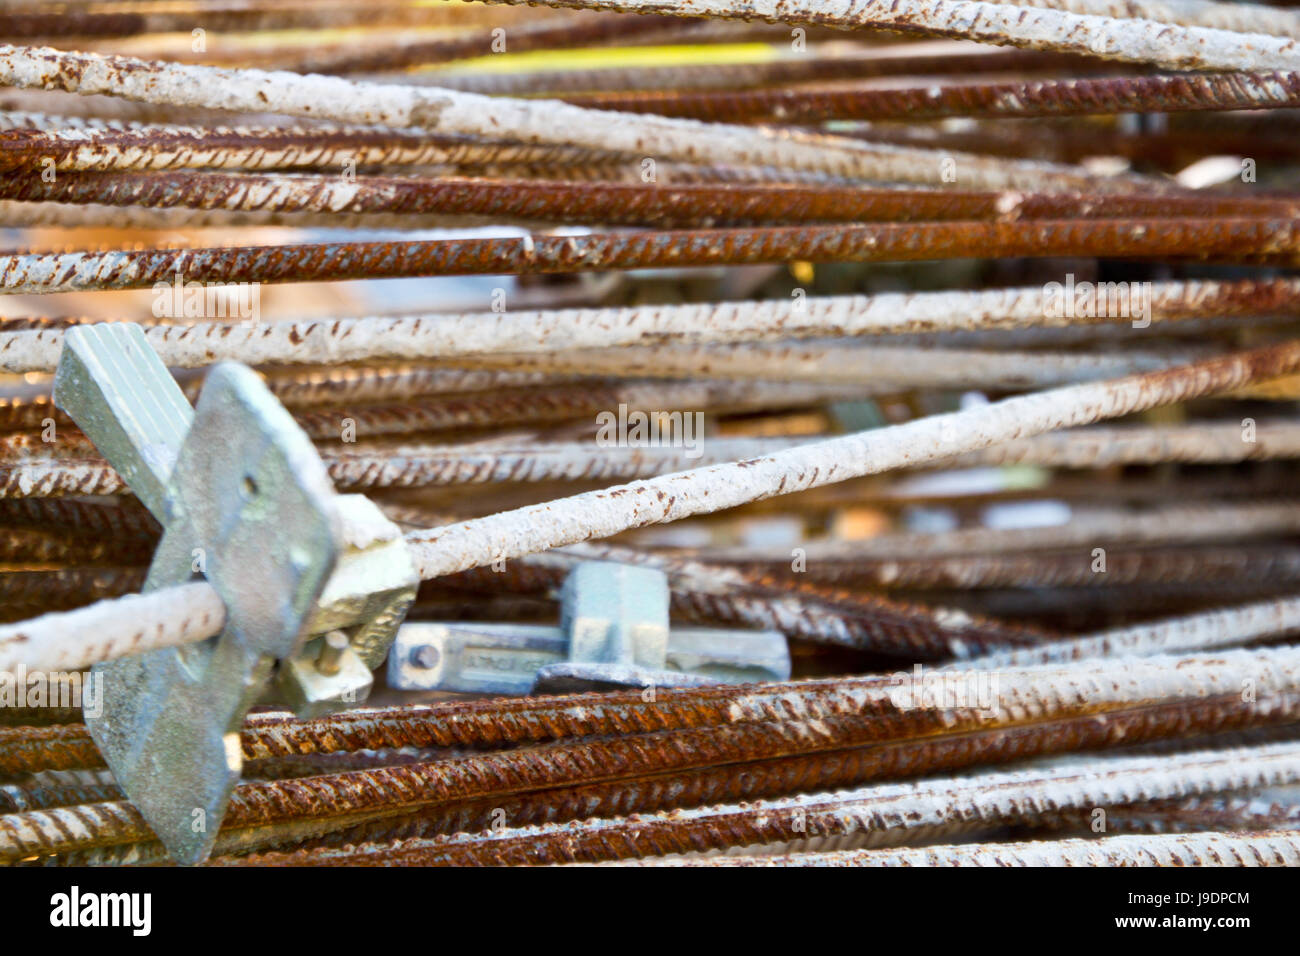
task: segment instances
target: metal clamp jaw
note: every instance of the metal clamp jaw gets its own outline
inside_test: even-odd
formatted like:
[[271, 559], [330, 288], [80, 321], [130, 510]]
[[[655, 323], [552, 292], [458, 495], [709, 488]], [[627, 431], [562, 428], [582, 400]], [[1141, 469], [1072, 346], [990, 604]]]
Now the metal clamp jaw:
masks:
[[205, 576], [226, 603], [227, 619], [223, 634], [197, 644], [159, 650], [96, 665], [106, 687], [100, 715], [86, 715], [87, 725], [118, 782], [178, 862], [206, 859], [243, 766], [237, 736], [247, 712], [279, 665], [275, 687], [301, 714], [315, 714], [368, 695], [372, 668], [378, 666], [419, 584], [399, 531], [363, 496], [337, 496], [314, 446], [256, 375], [245, 366], [225, 362], [211, 370], [193, 409], [136, 324], [114, 323], [69, 329], [55, 379], [54, 403], [70, 415], [165, 528], [144, 587], [147, 591]]
[[670, 592], [667, 576], [656, 569], [593, 560], [574, 567], [561, 590], [561, 625], [557, 628], [537, 625], [409, 622], [402, 626], [389, 656], [388, 684], [397, 689], [503, 694], [551, 693], [623, 687], [685, 686], [789, 679], [791, 667], [787, 643], [780, 632], [668, 627]]

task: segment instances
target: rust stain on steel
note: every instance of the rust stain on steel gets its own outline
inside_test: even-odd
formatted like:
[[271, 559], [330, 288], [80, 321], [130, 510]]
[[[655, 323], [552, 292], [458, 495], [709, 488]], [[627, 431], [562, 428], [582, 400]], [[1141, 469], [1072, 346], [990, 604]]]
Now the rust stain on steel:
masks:
[[[246, 784], [236, 790], [222, 828], [269, 826], [310, 817], [340, 817], [372, 809], [401, 809], [490, 797], [497, 800], [566, 785], [630, 782], [654, 774], [725, 766], [727, 776], [748, 782], [736, 769], [765, 759], [782, 784], [776, 794], [814, 787], [810, 783], [788, 784], [791, 776], [804, 781], [814, 775], [850, 783], [895, 778], [1046, 754], [1113, 746], [1117, 740], [1138, 741], [1295, 721], [1300, 703], [1295, 694], [1272, 694], [1246, 705], [1236, 693], [1203, 699], [1157, 704], [1125, 712], [897, 741], [862, 747], [862, 735], [870, 735], [870, 720], [837, 718], [827, 722], [766, 723], [589, 741], [458, 758], [440, 762]], [[151, 842], [152, 836], [134, 808], [123, 802], [110, 802], [0, 816], [0, 860], [56, 854], [115, 844]], [[801, 762], [800, 754], [821, 756]]]
[[[1125, 742], [1184, 737], [1293, 720], [1300, 707], [1300, 698], [1273, 699], [1267, 713], [1242, 702], [1239, 694], [1197, 701], [1159, 704], [1106, 715], [1090, 715], [1012, 728], [999, 728], [763, 761], [499, 798], [495, 802], [512, 827], [696, 806], [822, 790], [1052, 754], [1103, 749]], [[429, 807], [401, 820], [382, 822], [350, 831], [345, 842], [374, 841], [342, 849], [307, 849], [246, 859], [246, 863], [301, 865], [490, 865], [553, 863], [584, 859], [624, 859], [690, 850], [666, 847], [717, 848], [780, 837], [783, 831], [798, 839], [793, 820], [742, 814], [733, 831], [712, 832], [707, 824], [681, 825], [654, 826], [652, 821], [632, 816], [627, 823], [647, 823], [644, 833], [609, 843], [577, 822], [552, 839], [493, 840], [487, 803]], [[483, 836], [437, 839], [437, 835], [470, 828], [484, 818]], [[380, 841], [415, 839], [413, 846]]]
[[[1177, 689], [1209, 694], [1219, 673], [1249, 667], [1288, 682], [1292, 658], [1284, 651], [1240, 651], [1184, 658], [1182, 666], [1172, 670], [1155, 662], [1085, 661], [1051, 668], [999, 671], [1004, 715], [999, 720], [974, 710], [953, 710], [934, 706], [900, 707], [889, 691], [897, 684], [890, 675], [754, 685], [659, 689], [655, 701], [645, 701], [639, 692], [469, 701], [344, 713], [307, 721], [276, 714], [250, 716], [242, 736], [243, 755], [249, 760], [354, 750], [449, 747], [490, 747], [592, 736], [657, 734], [789, 722], [812, 725], [827, 720], [866, 718], [876, 741], [986, 727], [999, 722], [1020, 723], [1065, 715], [1119, 709]], [[19, 730], [0, 730], [0, 772], [76, 769], [100, 764], [83, 726], [44, 729], [29, 739]]]
[[[1136, 583], [1192, 583], [1209, 579], [1222, 582], [1300, 582], [1300, 548], [1261, 545], [1257, 546], [1202, 548], [1156, 548], [1126, 551], [1107, 547], [1105, 575], [1094, 572], [1091, 548], [1039, 552], [1029, 556], [1006, 554], [820, 562], [807, 570], [807, 577], [816, 582], [850, 588], [875, 587], [894, 589], [1041, 587], [1103, 588]], [[787, 561], [768, 570], [778, 582], [784, 579]]]
[[489, 216], [525, 221], [681, 227], [757, 223], [908, 221], [983, 219], [1032, 219], [1296, 216], [1300, 204], [1289, 200], [1173, 194], [1160, 197], [1114, 194], [859, 188], [846, 186], [805, 186], [752, 183], [664, 186], [640, 183], [366, 177], [344, 182], [335, 175], [233, 174], [217, 172], [100, 173], [68, 171], [49, 182], [36, 173], [29, 176], [10, 175], [0, 180], [0, 200], [287, 213], [452, 215]]
[[534, 236], [528, 238], [339, 243], [175, 250], [158, 249], [0, 256], [0, 290], [11, 293], [148, 288], [179, 273], [188, 281], [296, 282], [437, 275], [572, 273], [593, 270], [778, 263], [799, 260], [818, 262], [915, 261], [924, 259], [1080, 256], [1186, 259], [1190, 261], [1261, 262], [1284, 265], [1300, 262], [1299, 232], [1293, 219], [1235, 218], [1231, 219], [1041, 220], [1026, 222], [958, 222], [757, 228], [741, 230], [686, 230], [579, 236]]
[[32, 119], [45, 125], [0, 130], [0, 170], [39, 169], [42, 159], [48, 156], [60, 171], [161, 170], [201, 167], [228, 169], [276, 169], [341, 167], [349, 161], [364, 169], [371, 166], [474, 165], [610, 165], [628, 162], [625, 158], [595, 150], [559, 144], [531, 144], [490, 141], [469, 136], [347, 126], [319, 127], [204, 127], [146, 126], [122, 128], [111, 126], [67, 130], [43, 128], [54, 120], [39, 116]]
[[926, 85], [902, 88], [809, 90], [680, 91], [564, 95], [564, 101], [584, 107], [713, 121], [770, 121], [784, 123], [810, 123], [831, 120], [913, 120], [952, 117], [1027, 117], [1210, 110], [1246, 110], [1300, 106], [1300, 72], [1193, 74]]

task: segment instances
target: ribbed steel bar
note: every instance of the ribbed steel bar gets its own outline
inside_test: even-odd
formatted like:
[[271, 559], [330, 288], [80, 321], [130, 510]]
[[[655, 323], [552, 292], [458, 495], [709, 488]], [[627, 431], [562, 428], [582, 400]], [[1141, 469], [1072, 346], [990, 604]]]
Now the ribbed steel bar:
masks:
[[963, 867], [1054, 866], [1124, 866], [1128, 867], [1189, 866], [1246, 867], [1300, 865], [1300, 834], [1284, 830], [1249, 834], [1229, 833], [1130, 835], [1093, 839], [1072, 839], [1018, 843], [982, 843], [903, 849], [856, 850], [754, 857], [720, 856], [688, 860], [642, 861], [659, 865], [775, 867], [796, 866], [908, 867], [923, 866]]
[[858, 387], [862, 396], [889, 395], [916, 389], [981, 389], [995, 392], [1044, 388], [1166, 368], [1211, 354], [1199, 345], [1158, 351], [1131, 349], [1096, 353], [912, 347], [833, 339], [808, 342], [741, 343], [720, 345], [668, 343], [647, 347], [484, 356], [456, 360], [491, 367], [528, 369], [547, 372], [676, 379], [706, 376], [721, 380], [806, 382]]
[[141, 546], [133, 542], [118, 543], [113, 541], [77, 541], [71, 535], [25, 529], [0, 528], [0, 563], [33, 565], [106, 564], [138, 564], [147, 562], [153, 554], [153, 544]]
[[[630, 529], [716, 511], [753, 501], [941, 458], [1011, 439], [1082, 424], [1236, 388], [1253, 380], [1277, 377], [1300, 368], [1300, 344], [1284, 344], [1145, 375], [1018, 396], [986, 406], [801, 446], [761, 458], [705, 467], [551, 501], [406, 536], [416, 571], [425, 579]], [[212, 586], [198, 582], [136, 598], [121, 599], [0, 628], [0, 666], [13, 667], [22, 662], [31, 670], [65, 670], [139, 650], [212, 636], [224, 624], [224, 608]], [[81, 636], [88, 627], [98, 636], [93, 648]]]
[[30, 787], [15, 785], [0, 785], [0, 813], [13, 813], [116, 800], [122, 797], [120, 789], [114, 784], [96, 784], [81, 786], [42, 786]]
[[[552, 386], [587, 381], [596, 386], [612, 384], [577, 376], [553, 375], [544, 373], [457, 368], [441, 368], [418, 365], [371, 365], [360, 367], [327, 364], [321, 367], [305, 367], [268, 371], [265, 380], [267, 387], [282, 403], [291, 408], [343, 402], [377, 402], [428, 396], [478, 392], [536, 386]], [[193, 399], [198, 396], [195, 390], [189, 395]]]
[[244, 174], [197, 171], [147, 173], [96, 173], [69, 171], [49, 182], [36, 173], [26, 177], [12, 174], [0, 179], [0, 198], [9, 200], [284, 213], [480, 216], [525, 221], [675, 227], [775, 223], [1067, 218], [1295, 216], [1300, 201], [1187, 195], [1160, 197], [1118, 194], [1025, 193], [752, 184], [684, 185], [665, 190], [656, 184], [547, 182], [540, 180], [499, 180], [362, 177], [346, 180], [337, 175]]
[[437, 5], [397, 3], [315, 3], [290, 6], [207, 5], [189, 10], [143, 10], [103, 12], [87, 8], [60, 11], [6, 10], [0, 14], [0, 34], [13, 40], [60, 37], [131, 37], [154, 33], [187, 32], [199, 25], [210, 31], [237, 32], [288, 29], [318, 29], [348, 27], [464, 25], [466, 20], [475, 23], [510, 20], [488, 10]]
[[[847, 296], [808, 296], [800, 302], [775, 300], [532, 311], [358, 318], [331, 318], [249, 324], [213, 321], [188, 326], [160, 325], [146, 327], [147, 339], [168, 367], [193, 368], [228, 359], [255, 365], [294, 363], [327, 365], [382, 359], [402, 361], [432, 360], [491, 353], [565, 352], [574, 349], [656, 344], [670, 341], [727, 342], [822, 335], [858, 336], [1070, 325], [1079, 323], [1133, 321], [1131, 316], [1068, 316], [1063, 309], [1048, 309], [1043, 287]], [[1300, 280], [1153, 282], [1150, 286], [1150, 321], [1156, 323], [1210, 315], [1239, 318], [1300, 315]], [[0, 372], [54, 371], [62, 351], [62, 324], [8, 319], [0, 324]], [[438, 375], [458, 374], [449, 368]]]
[[142, 507], [131, 505], [107, 505], [84, 501], [60, 500], [27, 500], [23, 501], [0, 501], [0, 526], [44, 530], [68, 535], [74, 540], [87, 543], [108, 540], [125, 547], [148, 547], [151, 551], [161, 529], [150, 513]]
[[[874, 742], [977, 729], [997, 722], [1012, 724], [1239, 691], [1235, 685], [1216, 691], [1222, 681], [1248, 675], [1259, 685], [1257, 710], [1268, 698], [1267, 689], [1286, 692], [1296, 651], [1285, 648], [1191, 656], [1170, 667], [1171, 658], [1135, 659], [1131, 661], [1084, 660], [1060, 665], [998, 672], [997, 693], [988, 710], [943, 708], [944, 701], [906, 694], [894, 675], [744, 686], [657, 690], [653, 701], [636, 692], [472, 701], [344, 713], [305, 722], [276, 714], [250, 716], [241, 740], [248, 760], [337, 751], [410, 747], [492, 747], [513, 743], [605, 735], [659, 734], [785, 721], [815, 722], [852, 717], [870, 717]], [[0, 772], [29, 772], [97, 767], [103, 763], [83, 726], [0, 729]]]
[[1111, 630], [1066, 641], [1048, 643], [1038, 647], [1009, 649], [977, 654], [959, 665], [963, 667], [990, 668], [1044, 664], [1102, 656], [1121, 657], [1186, 653], [1240, 644], [1262, 639], [1276, 639], [1295, 632], [1300, 626], [1300, 597], [1289, 597], [1242, 606], [1218, 609], [1201, 614]]
[[[1217, 695], [1202, 685], [1197, 699], [1007, 727], [988, 726], [966, 734], [949, 732], [925, 739], [892, 741], [846, 752], [830, 743], [832, 739], [851, 746], [860, 733], [869, 733], [870, 723], [836, 718], [811, 725], [793, 722], [727, 728], [579, 742], [416, 765], [300, 779], [248, 784], [236, 791], [224, 824], [231, 829], [272, 826], [309, 817], [344, 817], [382, 808], [387, 811], [490, 797], [495, 801], [565, 785], [636, 780], [642, 776], [728, 764], [727, 772], [735, 781], [737, 765], [784, 753], [790, 757], [767, 763], [790, 793], [792, 779], [815, 777], [854, 783], [1113, 745], [1116, 736], [1135, 741], [1296, 719], [1296, 694], [1274, 692], [1247, 706], [1238, 691]], [[101, 803], [0, 817], [0, 858], [58, 854], [100, 846], [147, 841], [150, 835], [128, 803]], [[799, 754], [813, 755], [839, 753], [828, 762], [800, 761]]]
[[148, 288], [179, 273], [190, 282], [297, 282], [435, 275], [570, 273], [591, 270], [774, 263], [797, 259], [824, 262], [906, 261], [921, 259], [1020, 256], [1096, 255], [1120, 257], [1173, 257], [1219, 261], [1270, 261], [1285, 265], [1297, 259], [1292, 222], [1270, 219], [1150, 220], [1042, 221], [1027, 225], [974, 222], [793, 227], [746, 230], [705, 230], [556, 237], [294, 245], [289, 246], [37, 254], [0, 257], [0, 290], [10, 294]]
[[791, 408], [818, 404], [830, 399], [851, 397], [837, 382], [819, 387], [814, 383], [706, 381], [615, 384], [582, 383], [433, 397], [423, 402], [296, 409], [295, 420], [312, 439], [339, 439], [350, 422], [355, 439], [460, 428], [502, 426], [587, 418], [621, 406], [643, 410], [679, 409], [717, 412]]
[[28, 614], [83, 606], [96, 601], [138, 591], [143, 584], [145, 577], [144, 568], [99, 567], [95, 568], [65, 568], [50, 570], [0, 571], [0, 604], [10, 610], [24, 606], [29, 609]]
[[708, 467], [576, 496], [407, 537], [418, 567], [425, 579], [487, 563], [495, 556], [517, 556], [651, 524], [717, 511], [739, 504], [953, 455], [1006, 440], [1091, 422], [1244, 384], [1244, 379], [1274, 377], [1290, 370], [1292, 360], [1300, 363], [1300, 348], [1280, 346], [1233, 358], [1211, 360], [1177, 369], [1103, 383], [1087, 384], [1011, 398], [986, 406], [798, 447], [758, 459]]
[[[155, 232], [184, 230], [193, 244], [204, 245], [225, 240], [220, 230], [254, 227], [281, 227], [293, 229], [352, 229], [384, 233], [450, 229], [462, 230], [516, 224], [510, 220], [476, 216], [446, 216], [438, 214], [286, 212], [271, 211], [205, 210], [106, 205], [94, 203], [72, 204], [32, 201], [0, 200], [0, 226], [17, 229], [103, 230], [97, 239], [104, 242], [133, 240], [137, 231]], [[217, 234], [211, 239], [205, 238], [200, 230], [213, 230]], [[121, 240], [109, 240], [112, 233], [120, 234]]]
[[0, 256], [0, 292], [9, 294], [152, 288], [181, 274], [186, 282], [300, 282], [428, 276], [571, 273], [598, 270], [781, 263], [797, 259], [815, 262], [895, 262], [957, 258], [1093, 256], [1124, 258], [1173, 258], [1194, 261], [1300, 264], [1300, 233], [1294, 220], [1269, 218], [1193, 219], [1153, 219], [1012, 221], [1008, 222], [961, 221], [930, 223], [846, 225], [614, 233], [571, 236], [307, 244], [224, 248], [123, 250]]
[[[985, 763], [1001, 763], [1039, 754], [1110, 746], [1117, 732], [1132, 740], [1162, 739], [1168, 744], [1179, 741], [1177, 752], [1189, 750], [1188, 734], [1195, 745], [1257, 746], [1275, 741], [1262, 735], [1276, 729], [1268, 726], [1249, 731], [1224, 730], [1242, 723], [1259, 724], [1294, 719], [1299, 701], [1293, 696], [1283, 695], [1249, 710], [1238, 701], [1212, 699], [1156, 705], [1126, 712], [1091, 715], [986, 733], [765, 760], [592, 784], [562, 787], [400, 811], [373, 811], [383, 818], [366, 821], [341, 816], [304, 818], [296, 822], [224, 830], [218, 841], [218, 853], [238, 853], [295, 842], [294, 828], [316, 826], [313, 846], [345, 846], [365, 842], [386, 842], [501, 827], [501, 820], [520, 826], [788, 795]], [[160, 843], [124, 843], [83, 851], [62, 852], [43, 861], [71, 865], [162, 862], [167, 856]]]
[[1045, 587], [1109, 588], [1117, 585], [1182, 583], [1189, 584], [1210, 579], [1222, 583], [1274, 582], [1300, 585], [1300, 548], [1281, 546], [1208, 547], [1204, 548], [1105, 549], [1105, 570], [1102, 574], [1090, 547], [1063, 551], [1046, 551], [1023, 555], [1001, 553], [910, 559], [904, 557], [814, 564], [801, 573], [813, 581], [844, 587], [870, 587], [891, 589]]
[[[945, 532], [888, 533], [858, 540], [814, 540], [801, 545], [810, 561], [844, 561], [936, 558], [957, 555], [1005, 554], [1033, 550], [1120, 545], [1171, 545], [1283, 536], [1300, 533], [1300, 502], [1282, 501], [1147, 506], [1141, 509], [1098, 509], [1077, 511], [1067, 523], [1023, 528], [962, 528]], [[778, 549], [744, 548], [710, 548], [684, 552], [684, 556], [715, 563], [736, 562], [741, 564], [768, 561], [790, 564], [789, 548]]]
[[1043, 8], [1066, 11], [1081, 15], [1150, 20], [1187, 26], [1201, 26], [1230, 31], [1278, 36], [1300, 36], [1300, 19], [1294, 11], [1260, 3], [1215, 2], [1211, 0], [1006, 0], [1013, 6]]
[[126, 493], [128, 489], [123, 479], [101, 458], [71, 459], [34, 458], [5, 459], [0, 465], [0, 501], [19, 500], [40, 500], [66, 496], [112, 495]]
[[0, 168], [8, 170], [38, 167], [47, 156], [59, 171], [165, 170], [197, 167], [250, 170], [304, 168], [343, 170], [350, 162], [359, 168], [396, 166], [523, 165], [625, 165], [627, 158], [603, 150], [555, 144], [495, 142], [482, 138], [360, 126], [219, 127], [215, 128], [111, 122], [99, 123], [74, 117], [19, 113], [9, 115], [0, 135]]
[[496, 98], [448, 90], [384, 84], [353, 83], [339, 78], [174, 64], [0, 45], [0, 85], [105, 94], [159, 104], [261, 113], [274, 112], [334, 121], [486, 136], [529, 143], [560, 143], [659, 159], [747, 166], [768, 166], [884, 180], [943, 183], [949, 161], [960, 163], [972, 188], [1086, 188], [1130, 191], [1140, 184], [1156, 189], [1153, 181], [1121, 177], [1108, 180], [1074, 168], [950, 155], [932, 151], [878, 146], [850, 140], [640, 115], [585, 110], [555, 101]]
[[[779, 449], [816, 441], [827, 435], [752, 438], [711, 438], [694, 451], [671, 447], [594, 449], [590, 443], [554, 443], [476, 448], [404, 444], [325, 453], [326, 466], [339, 488], [422, 487], [470, 483], [641, 478], [670, 473], [692, 466], [759, 456]], [[1245, 441], [1240, 424], [1098, 428], [1077, 429], [993, 446], [985, 451], [946, 460], [943, 467], [975, 467], [1020, 464], [1070, 469], [1105, 468], [1120, 464], [1155, 464], [1166, 462], [1212, 464], [1300, 458], [1300, 425], [1277, 420], [1260, 424], [1254, 441]], [[863, 582], [896, 587], [935, 586], [995, 586], [993, 582], [1024, 583], [1033, 578], [1040, 557], [992, 562], [986, 556], [969, 563], [935, 564], [933, 573], [927, 573], [928, 562], [895, 560], [888, 573], [861, 561], [845, 572], [859, 574]], [[1165, 572], [1155, 560], [1116, 575], [1128, 579], [1148, 571], [1159, 578], [1185, 566], [1187, 574], [1211, 572], [1209, 562], [1196, 571], [1174, 553]], [[1074, 574], [1068, 566], [1049, 566], [1041, 571], [1040, 583], [1106, 583], [1092, 574]], [[1237, 559], [1225, 557], [1217, 572], [1227, 572], [1238, 566]], [[1248, 566], [1263, 573], [1269, 563], [1262, 556]], [[1286, 558], [1276, 568], [1290, 566]], [[1254, 574], [1241, 565], [1241, 574]]]
[[1294, 39], [1199, 26], [1182, 26], [1152, 18], [1122, 19], [1110, 15], [1081, 14], [1032, 6], [951, 0], [897, 0], [893, 3], [860, 5], [852, 0], [695, 0], [687, 8], [672, 0], [542, 0], [545, 6], [660, 13], [847, 27], [885, 28], [901, 32], [977, 40], [993, 44], [1077, 53], [1179, 69], [1241, 70], [1296, 69], [1300, 55]]
[[851, 837], [870, 846], [905, 841], [911, 833], [961, 827], [982, 828], [1034, 822], [1037, 818], [1069, 810], [1291, 783], [1300, 778], [1300, 750], [1292, 743], [1241, 750], [1201, 751], [1164, 758], [1100, 758], [1060, 767], [975, 775], [763, 801], [667, 811], [652, 816], [616, 817], [518, 828], [502, 827], [477, 833], [330, 849], [270, 853], [239, 861], [245, 865], [538, 865], [662, 856], [786, 842], [820, 842]]
[[[367, 843], [387, 843], [486, 830], [504, 820], [517, 827], [708, 805], [818, 791], [925, 772], [920, 763], [881, 764], [891, 750], [864, 748], [655, 776], [634, 780], [541, 791], [507, 798], [427, 808], [374, 823], [347, 828], [312, 842], [311, 847], [344, 847]], [[1180, 753], [1209, 746], [1257, 746], [1294, 737], [1276, 737], [1287, 725], [1242, 731], [1214, 731], [1234, 721], [1219, 705], [1195, 704], [1196, 717], [1182, 705], [1157, 705], [1122, 717], [1126, 733], [1145, 740], [1165, 734], [1182, 735], [1160, 739], [1160, 753]], [[1106, 747], [1102, 722], [1116, 717], [1087, 717], [998, 732], [995, 741], [980, 744], [978, 758], [968, 748], [966, 757], [938, 757], [955, 769], [975, 763], [998, 763], [1039, 752], [1046, 735], [1054, 732], [1070, 740], [1067, 746], [1083, 750]], [[949, 828], [943, 827], [912, 832], [918, 841]], [[1059, 820], [1045, 814], [1042, 822], [1058, 826]], [[1279, 720], [1286, 709], [1274, 708]]]
[[564, 94], [565, 102], [588, 108], [727, 122], [757, 121], [795, 124], [842, 120], [923, 120], [958, 116], [970, 118], [1064, 116], [1148, 112], [1273, 109], [1300, 106], [1300, 74], [1293, 72], [1238, 73], [1031, 80], [1005, 82], [934, 84], [903, 87], [845, 89], [713, 91]]
[[[1107, 833], [1182, 833], [1204, 831], [1239, 831], [1292, 830], [1300, 828], [1300, 805], [1272, 802], [1257, 796], [1194, 796], [1186, 799], [1145, 802], [1106, 810]], [[1090, 829], [1090, 811], [1069, 810], [1043, 815], [1033, 823], [1035, 829], [1084, 833]]]
[[[833, 547], [816, 540], [809, 548], [819, 560], [837, 563], [815, 575], [888, 587], [987, 587], [1036, 581], [1042, 586], [1116, 583], [1148, 571], [1156, 579], [1206, 572], [1213, 566], [1226, 573], [1251, 567], [1265, 574], [1270, 564], [1263, 556], [1244, 565], [1231, 556], [1194, 570], [1196, 556], [1142, 559], [1137, 555], [1106, 579], [1090, 579], [1070, 563], [1078, 556], [1043, 554], [1029, 563], [989, 557], [1011, 548], [1058, 549], [1091, 537], [1109, 542], [1179, 543], [1267, 534], [1259, 519], [1280, 521], [1272, 530], [1281, 535], [1294, 525], [1289, 505], [1226, 507], [1222, 515], [1199, 507], [1189, 514], [1209, 522], [1205, 526], [1174, 528], [1172, 522], [1189, 515], [1176, 508], [1166, 520], [1160, 510], [1140, 515], [1080, 513], [1081, 525], [992, 532], [976, 547], [974, 531], [945, 536], [936, 557], [970, 554], [972, 560], [931, 563], [906, 559], [907, 543], [919, 543], [928, 550], [937, 540], [883, 535], [878, 540]], [[433, 487], [459, 484], [650, 478], [704, 465], [762, 456], [829, 438], [825, 434], [783, 437], [702, 440], [697, 447], [601, 448], [590, 443], [518, 443], [510, 437], [466, 444], [374, 443], [326, 446], [321, 453], [331, 478], [339, 488]], [[1271, 421], [1253, 442], [1242, 436], [1242, 426], [1203, 426], [1203, 436], [1192, 426], [1118, 429], [1097, 435], [1090, 429], [1008, 444], [1016, 448], [953, 457], [942, 464], [962, 468], [1018, 464], [1077, 469], [1171, 462], [1214, 464], [1296, 458], [1300, 453], [1292, 425]], [[72, 494], [117, 494], [127, 486], [105, 461], [95, 456], [77, 433], [69, 433], [58, 446], [25, 448], [12, 437], [0, 443], [0, 500], [27, 501]], [[386, 430], [439, 429], [490, 422], [496, 409], [509, 421], [511, 405], [508, 395], [503, 402], [455, 399], [450, 410], [417, 406], [366, 406], [313, 413], [300, 420], [321, 438], [337, 438], [349, 419], [359, 435]], [[835, 396], [775, 388], [747, 399], [747, 407], [793, 406]], [[785, 566], [790, 555], [721, 549], [711, 556], [740, 564]], [[536, 420], [579, 413], [580, 404], [537, 409]], [[156, 540], [146, 534], [123, 546], [132, 554]], [[1284, 571], [1288, 562], [1281, 556], [1273, 570]]]

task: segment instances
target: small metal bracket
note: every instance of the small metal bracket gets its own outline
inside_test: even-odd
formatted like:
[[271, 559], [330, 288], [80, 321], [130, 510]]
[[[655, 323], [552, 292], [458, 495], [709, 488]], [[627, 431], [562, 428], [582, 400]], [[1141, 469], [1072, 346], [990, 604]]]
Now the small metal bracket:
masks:
[[503, 624], [409, 622], [401, 626], [389, 657], [388, 684], [396, 689], [501, 694], [543, 693], [616, 687], [681, 686], [788, 679], [791, 663], [785, 638], [780, 632], [668, 627], [669, 589], [667, 577], [659, 570], [607, 562], [584, 562], [572, 570], [561, 590], [561, 627]]
[[238, 736], [246, 712], [264, 690], [277, 661], [282, 661], [276, 686], [304, 713], [314, 714], [368, 694], [372, 676], [415, 593], [418, 579], [397, 529], [364, 497], [336, 495], [312, 443], [251, 369], [228, 362], [211, 370], [193, 410], [136, 325], [122, 324], [74, 327], [67, 334], [55, 382], [55, 402], [77, 422], [165, 527], [144, 587], [149, 591], [205, 575], [226, 603], [227, 621], [223, 634], [203, 642], [101, 663], [105, 691], [99, 716], [87, 715], [87, 726], [122, 788], [178, 862], [194, 863], [207, 857], [242, 767]]

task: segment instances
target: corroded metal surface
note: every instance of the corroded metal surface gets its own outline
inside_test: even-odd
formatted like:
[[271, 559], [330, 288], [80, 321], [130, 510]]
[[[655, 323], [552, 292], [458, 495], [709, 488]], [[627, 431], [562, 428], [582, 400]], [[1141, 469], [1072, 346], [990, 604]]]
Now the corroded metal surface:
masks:
[[[337, 489], [365, 489], [376, 506], [341, 523], [357, 584], [408, 549], [421, 579], [415, 617], [532, 636], [557, 619], [566, 574], [593, 561], [666, 582], [672, 634], [698, 627], [754, 628], [789, 649], [789, 681], [669, 687], [649, 673], [691, 649], [631, 658], [637, 690], [436, 700], [384, 685], [371, 709], [326, 691], [340, 681], [370, 687], [394, 618], [341, 577], [275, 675], [311, 719], [255, 706], [196, 772], [246, 771], [224, 818], [193, 838], [225, 865], [518, 865], [627, 862], [770, 865], [1296, 865], [1296, 733], [1300, 723], [1298, 430], [1300, 293], [1295, 190], [1300, 17], [1293, 8], [1196, 0], [550, 0], [492, 5], [395, 0], [210, 0], [161, 4], [26, 0], [0, 11], [6, 43], [0, 50], [0, 311], [0, 678], [48, 674], [48, 694], [16, 699], [0, 681], [0, 860], [33, 865], [162, 865], [175, 860], [147, 823], [160, 793], [205, 806], [188, 769], [114, 781], [86, 726], [102, 723], [102, 670], [203, 653], [266, 587], [246, 573], [219, 593], [159, 527], [176, 523], [166, 457], [152, 484], [118, 472], [52, 399], [51, 373], [93, 322], [137, 321], [181, 391], [155, 366], [155, 389], [193, 400], [218, 362], [252, 365]], [[264, 561], [302, 523], [267, 513], [242, 563], [271, 579], [304, 557]], [[400, 664], [435, 674], [452, 645], [414, 640]], [[472, 645], [454, 664], [476, 680], [504, 666], [491, 647]], [[138, 595], [153, 558], [175, 563], [177, 586]], [[208, 479], [239, 436], [213, 436], [198, 480]], [[623, 621], [636, 602], [627, 594], [598, 618]], [[126, 433], [148, 443], [157, 423], [144, 415]], [[239, 690], [211, 668], [212, 699]], [[166, 702], [143, 682], [134, 707]]]

